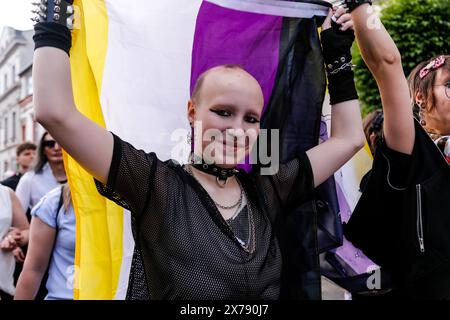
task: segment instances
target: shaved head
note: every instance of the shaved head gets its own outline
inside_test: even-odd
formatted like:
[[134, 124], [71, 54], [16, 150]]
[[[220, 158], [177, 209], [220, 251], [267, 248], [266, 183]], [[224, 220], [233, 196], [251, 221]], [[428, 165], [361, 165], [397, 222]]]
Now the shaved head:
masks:
[[206, 71], [199, 76], [195, 85], [192, 95], [191, 99], [196, 103], [200, 101], [204, 92], [206, 87], [213, 86], [219, 82], [227, 81], [239, 82], [239, 85], [243, 85], [246, 89], [255, 91], [255, 94], [261, 98], [263, 103], [264, 99], [261, 87], [258, 81], [249, 73], [245, 69], [239, 65], [232, 64], [223, 65], [214, 67]]
[[[206, 156], [210, 160], [225, 167], [232, 167], [241, 162], [251, 151], [256, 142], [260, 129], [261, 116], [264, 105], [264, 97], [260, 84], [253, 76], [238, 65], [223, 65], [209, 69], [199, 77], [194, 88], [192, 96], [188, 104], [188, 119], [194, 130], [193, 136], [200, 137], [201, 143], [196, 143], [194, 153], [205, 157], [202, 150], [214, 150], [214, 152]], [[212, 131], [216, 133], [215, 139], [208, 138]], [[238, 143], [241, 136], [246, 138]], [[200, 123], [200, 127], [192, 125]]]

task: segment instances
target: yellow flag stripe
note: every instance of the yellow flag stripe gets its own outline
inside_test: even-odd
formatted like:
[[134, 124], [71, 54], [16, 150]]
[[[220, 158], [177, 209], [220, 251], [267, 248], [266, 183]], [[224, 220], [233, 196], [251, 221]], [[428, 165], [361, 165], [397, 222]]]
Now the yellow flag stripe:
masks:
[[[79, 165], [70, 156], [66, 155], [67, 172], [77, 220], [76, 233], [75, 274], [74, 299], [113, 299], [117, 289], [122, 259], [123, 209], [110, 203], [98, 194], [91, 176]], [[103, 0], [76, 0], [74, 4], [79, 8], [80, 28], [73, 31], [73, 44], [71, 52], [71, 67], [73, 87], [75, 102], [80, 112], [101, 126], [105, 127], [100, 101], [104, 66], [108, 44], [108, 22], [105, 4]]]

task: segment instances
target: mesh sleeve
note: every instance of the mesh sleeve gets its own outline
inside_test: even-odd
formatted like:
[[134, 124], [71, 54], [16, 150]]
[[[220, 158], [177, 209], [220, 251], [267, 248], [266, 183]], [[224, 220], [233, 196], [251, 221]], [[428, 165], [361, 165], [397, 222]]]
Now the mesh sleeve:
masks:
[[293, 159], [284, 164], [281, 164], [278, 173], [271, 176], [267, 176], [265, 183], [264, 182], [266, 194], [277, 199], [283, 207], [291, 207], [302, 203], [310, 197], [314, 188], [314, 183], [311, 165], [306, 153], [302, 153], [299, 157]]
[[134, 214], [140, 214], [148, 201], [151, 183], [154, 173], [154, 169], [157, 159], [154, 153], [147, 154], [144, 150], [138, 150], [128, 143], [113, 134], [114, 140], [114, 146], [112, 159], [107, 183], [106, 185], [96, 180], [95, 181], [97, 189], [101, 195], [113, 201], [126, 209], [130, 210]]

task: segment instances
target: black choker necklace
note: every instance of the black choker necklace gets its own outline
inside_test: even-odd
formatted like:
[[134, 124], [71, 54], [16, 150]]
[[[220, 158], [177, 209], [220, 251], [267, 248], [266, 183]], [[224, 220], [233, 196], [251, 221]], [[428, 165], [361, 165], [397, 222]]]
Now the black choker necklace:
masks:
[[[229, 178], [235, 175], [240, 171], [235, 168], [221, 168], [213, 164], [208, 164], [203, 161], [205, 160], [198, 158], [200, 157], [193, 156], [190, 160], [191, 165], [195, 168], [205, 173], [216, 176], [216, 180], [219, 186], [223, 187], [226, 185], [228, 178]], [[195, 157], [195, 162], [194, 160]]]
[[239, 172], [238, 170], [234, 168], [228, 169], [218, 167], [213, 164], [209, 164], [203, 163], [201, 164], [192, 164], [193, 167], [199, 170], [208, 174], [216, 176], [219, 180], [225, 180], [235, 175], [235, 174]]

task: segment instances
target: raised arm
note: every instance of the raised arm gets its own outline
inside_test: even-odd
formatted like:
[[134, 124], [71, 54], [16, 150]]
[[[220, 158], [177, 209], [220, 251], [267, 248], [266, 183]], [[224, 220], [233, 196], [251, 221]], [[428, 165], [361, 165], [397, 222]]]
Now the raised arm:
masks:
[[377, 82], [381, 96], [384, 114], [384, 133], [386, 142], [389, 148], [407, 154], [411, 154], [413, 149], [415, 135], [411, 100], [407, 83], [403, 70], [401, 60], [401, 56], [394, 42], [369, 4], [363, 4], [353, 10], [352, 15], [357, 41], [361, 51], [364, 60]]
[[[354, 38], [353, 30], [339, 31], [335, 27], [331, 28], [331, 17], [332, 13], [330, 13], [322, 27], [322, 32], [321, 37], [325, 62], [327, 66], [330, 98], [330, 103], [332, 104], [331, 125], [331, 132], [330, 139], [323, 143], [307, 151], [307, 155], [310, 160], [314, 177], [314, 183], [317, 187], [332, 175], [349, 160], [351, 159], [354, 154], [364, 146], [364, 136], [358, 100], [353, 78], [353, 72], [351, 69], [351, 56], [350, 51]], [[349, 15], [343, 15], [343, 10], [341, 9], [334, 14], [342, 18], [341, 22], [344, 29], [351, 27], [351, 20]]]
[[[101, 182], [106, 183], [112, 156], [113, 144], [113, 138], [110, 133], [81, 114], [77, 109], [74, 102], [68, 53], [71, 45], [71, 34], [66, 25], [53, 22], [44, 21], [36, 24], [34, 38], [36, 47], [33, 66], [34, 102], [36, 120], [43, 125], [65, 150], [90, 173]], [[45, 8], [49, 21], [53, 15]]]
[[322, 183], [336, 172], [358, 152], [364, 145], [364, 138], [360, 113], [360, 106], [358, 100], [353, 100], [337, 104], [332, 106], [331, 121], [331, 131], [330, 138], [323, 143], [307, 151], [307, 154], [311, 164], [314, 177], [315, 188]]

